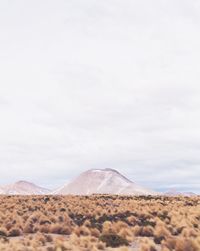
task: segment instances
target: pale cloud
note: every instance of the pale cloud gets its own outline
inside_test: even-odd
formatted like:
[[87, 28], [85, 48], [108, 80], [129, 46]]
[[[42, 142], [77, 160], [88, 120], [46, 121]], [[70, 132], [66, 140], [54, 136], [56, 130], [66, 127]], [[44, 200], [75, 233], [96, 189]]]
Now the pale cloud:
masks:
[[199, 150], [200, 146], [200, 120], [199, 116], [200, 104], [199, 70], [200, 64], [200, 34], [199, 30], [200, 18], [200, 4], [196, 0], [172, 1], [157, 0], [153, 1], [111, 0], [82, 0], [56, 1], [51, 0], [21, 1], [11, 0], [0, 3], [0, 113], [1, 117], [0, 130], [0, 146], [1, 184], [20, 179], [26, 179], [52, 187], [61, 185], [86, 169], [111, 167], [117, 169], [136, 182], [158, 189], [165, 189], [174, 186], [199, 192], [200, 166]]

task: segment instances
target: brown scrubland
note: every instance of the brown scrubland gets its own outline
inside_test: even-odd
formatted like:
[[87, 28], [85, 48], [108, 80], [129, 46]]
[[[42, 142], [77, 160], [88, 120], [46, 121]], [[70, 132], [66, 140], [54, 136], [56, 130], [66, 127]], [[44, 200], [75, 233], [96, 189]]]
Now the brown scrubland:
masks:
[[67, 250], [80, 251], [116, 250], [121, 251], [187, 251], [200, 251], [200, 197], [177, 197], [155, 196], [121, 196], [99, 195], [93, 195], [91, 196], [0, 196], [0, 250], [13, 251], [30, 251], [34, 250], [43, 251], [63, 251]]

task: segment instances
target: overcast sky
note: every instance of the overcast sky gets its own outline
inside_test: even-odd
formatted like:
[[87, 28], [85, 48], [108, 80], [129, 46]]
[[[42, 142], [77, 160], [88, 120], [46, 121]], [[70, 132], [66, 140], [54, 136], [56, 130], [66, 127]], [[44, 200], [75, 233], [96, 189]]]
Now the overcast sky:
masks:
[[175, 187], [179, 190], [200, 192], [200, 0], [194, 0], [29, 0], [9, 0], [0, 2], [0, 171], [0, 185], [18, 180], [25, 179], [49, 187], [58, 187], [85, 170], [93, 168], [114, 168], [121, 172], [132, 180], [142, 185], [159, 190], [163, 190]]

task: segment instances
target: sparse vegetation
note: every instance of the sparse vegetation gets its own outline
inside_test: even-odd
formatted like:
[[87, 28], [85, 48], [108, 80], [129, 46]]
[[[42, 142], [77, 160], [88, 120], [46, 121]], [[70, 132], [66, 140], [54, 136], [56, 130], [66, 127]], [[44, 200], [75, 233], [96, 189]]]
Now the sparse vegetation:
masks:
[[94, 195], [91, 196], [0, 196], [0, 250], [18, 250], [23, 251], [28, 250], [49, 251], [62, 251], [66, 250], [87, 251], [109, 250], [134, 251], [200, 251], [200, 201], [198, 196], [194, 197], [165, 197], [139, 196], [137, 197], [125, 196]]

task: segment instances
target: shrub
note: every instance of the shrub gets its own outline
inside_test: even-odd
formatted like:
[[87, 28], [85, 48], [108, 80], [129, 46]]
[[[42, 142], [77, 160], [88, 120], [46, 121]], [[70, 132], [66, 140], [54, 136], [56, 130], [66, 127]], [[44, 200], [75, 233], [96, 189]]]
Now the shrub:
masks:
[[106, 245], [106, 246], [111, 247], [112, 247], [115, 248], [113, 247], [127, 246], [129, 245], [129, 242], [124, 238], [118, 235], [114, 234], [104, 234], [100, 236], [99, 239], [101, 241], [107, 244]]

